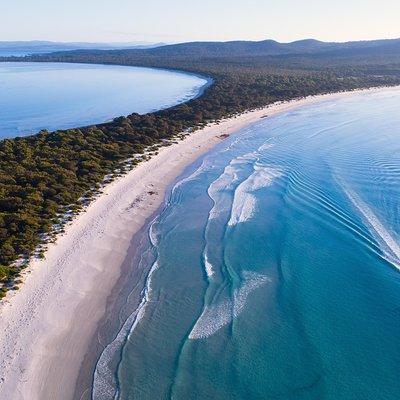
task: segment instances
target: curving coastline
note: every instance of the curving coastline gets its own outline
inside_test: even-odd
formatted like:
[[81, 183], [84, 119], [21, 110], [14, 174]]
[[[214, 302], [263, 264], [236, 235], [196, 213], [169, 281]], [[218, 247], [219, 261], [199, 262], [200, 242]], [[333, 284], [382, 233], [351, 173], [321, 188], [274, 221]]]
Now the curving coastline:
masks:
[[[264, 117], [329, 98], [347, 95], [346, 92], [313, 97], [285, 103], [276, 104], [210, 125], [192, 134], [179, 143], [162, 149], [159, 154], [106, 187], [103, 194], [89, 206], [86, 212], [80, 215], [67, 227], [66, 232], [47, 252], [45, 260], [33, 262], [24, 274], [25, 283], [20, 290], [9, 296], [0, 309], [2, 333], [0, 339], [0, 391], [4, 394], [3, 399], [69, 399], [73, 398], [79, 371], [107, 308], [107, 299], [121, 276], [121, 266], [134, 249], [132, 239], [145, 226], [148, 220], [162, 204], [168, 187], [187, 166], [230, 134]], [[167, 164], [169, 168], [161, 168]]]

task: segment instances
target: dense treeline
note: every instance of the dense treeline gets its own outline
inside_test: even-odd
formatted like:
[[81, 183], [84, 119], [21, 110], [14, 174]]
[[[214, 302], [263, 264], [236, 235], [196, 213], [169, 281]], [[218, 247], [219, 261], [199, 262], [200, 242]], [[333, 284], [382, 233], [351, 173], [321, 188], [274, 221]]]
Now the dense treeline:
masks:
[[326, 66], [326, 58], [319, 62], [315, 56], [243, 58], [228, 57], [185, 58], [155, 57], [139, 55], [133, 51], [98, 51], [94, 52], [77, 52], [24, 58], [23, 61], [59, 61], [151, 66], [185, 70], [213, 77], [214, 82], [201, 97], [169, 109], [145, 115], [134, 114], [117, 118], [113, 122], [76, 129], [70, 129], [51, 133], [44, 131], [28, 137], [0, 141], [0, 282], [10, 283], [19, 272], [20, 266], [13, 263], [22, 256], [29, 257], [37, 246], [47, 239], [53, 227], [63, 223], [66, 212], [75, 212], [96, 193], [105, 176], [120, 168], [124, 161], [165, 139], [169, 139], [180, 133], [203, 125], [210, 121], [220, 119], [250, 109], [260, 107], [279, 100], [286, 100], [315, 94], [375, 86], [400, 84], [400, 64], [394, 61], [382, 63], [379, 58], [362, 65], [356, 60], [339, 58], [331, 61], [334, 66]]

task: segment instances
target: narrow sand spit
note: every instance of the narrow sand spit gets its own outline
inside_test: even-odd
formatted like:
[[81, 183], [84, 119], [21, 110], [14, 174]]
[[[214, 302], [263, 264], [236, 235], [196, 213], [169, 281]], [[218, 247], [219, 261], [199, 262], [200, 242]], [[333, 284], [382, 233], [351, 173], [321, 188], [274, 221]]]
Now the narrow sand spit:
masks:
[[109, 184], [95, 201], [67, 227], [64, 235], [59, 237], [55, 244], [50, 244], [45, 260], [34, 260], [24, 274], [24, 282], [19, 291], [10, 293], [0, 306], [0, 396], [2, 400], [55, 400], [72, 399], [81, 364], [100, 320], [104, 315], [107, 299], [120, 274], [120, 269], [133, 236], [162, 203], [168, 186], [187, 166], [226, 137], [244, 127], [261, 119], [293, 108], [323, 100], [343, 96], [348, 93], [338, 93], [277, 104], [211, 125], [192, 134], [177, 144], [162, 148], [157, 156], [141, 164], [124, 176]]

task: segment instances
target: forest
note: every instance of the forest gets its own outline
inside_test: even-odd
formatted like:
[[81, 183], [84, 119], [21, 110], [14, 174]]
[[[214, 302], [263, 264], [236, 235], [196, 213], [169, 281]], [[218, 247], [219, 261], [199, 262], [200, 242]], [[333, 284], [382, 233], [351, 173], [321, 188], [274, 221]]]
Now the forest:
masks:
[[244, 111], [261, 107], [277, 101], [289, 100], [311, 95], [370, 87], [400, 85], [400, 58], [398, 48], [381, 50], [364, 48], [354, 51], [347, 48], [331, 51], [268, 55], [258, 51], [256, 55], [241, 52], [236, 55], [234, 49], [228, 53], [209, 52], [201, 46], [201, 52], [192, 51], [185, 55], [188, 50], [171, 53], [151, 50], [79, 51], [5, 59], [0, 61], [29, 61], [74, 62], [129, 65], [177, 69], [211, 77], [214, 83], [199, 97], [186, 103], [164, 110], [144, 115], [134, 114], [118, 117], [108, 123], [53, 132], [42, 131], [35, 135], [12, 139], [5, 139], [0, 142], [0, 283], [0, 296], [4, 296], [8, 289], [17, 287], [19, 274], [33, 255], [43, 257], [46, 242], [54, 239], [54, 235], [99, 192], [106, 176], [110, 179], [132, 168], [141, 159], [133, 157], [180, 134], [200, 127], [206, 124]]

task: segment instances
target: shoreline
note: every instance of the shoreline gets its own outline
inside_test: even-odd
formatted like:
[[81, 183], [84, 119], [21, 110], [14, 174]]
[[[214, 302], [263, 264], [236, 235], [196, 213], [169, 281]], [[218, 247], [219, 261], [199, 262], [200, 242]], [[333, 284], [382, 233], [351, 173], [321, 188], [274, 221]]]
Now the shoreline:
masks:
[[194, 132], [178, 143], [160, 149], [159, 154], [140, 164], [131, 171], [105, 187], [102, 194], [87, 207], [86, 211], [76, 217], [54, 244], [49, 245], [45, 260], [33, 260], [23, 274], [24, 283], [18, 291], [10, 293], [0, 304], [0, 391], [4, 400], [34, 399], [73, 399], [79, 381], [100, 324], [106, 319], [111, 297], [124, 277], [123, 273], [135, 249], [134, 244], [141, 232], [145, 232], [149, 219], [158, 212], [164, 203], [166, 193], [171, 184], [189, 166], [228, 136], [265, 118], [303, 106], [364, 92], [374, 92], [400, 88], [394, 87], [365, 89], [314, 96], [275, 104], [212, 124]]

